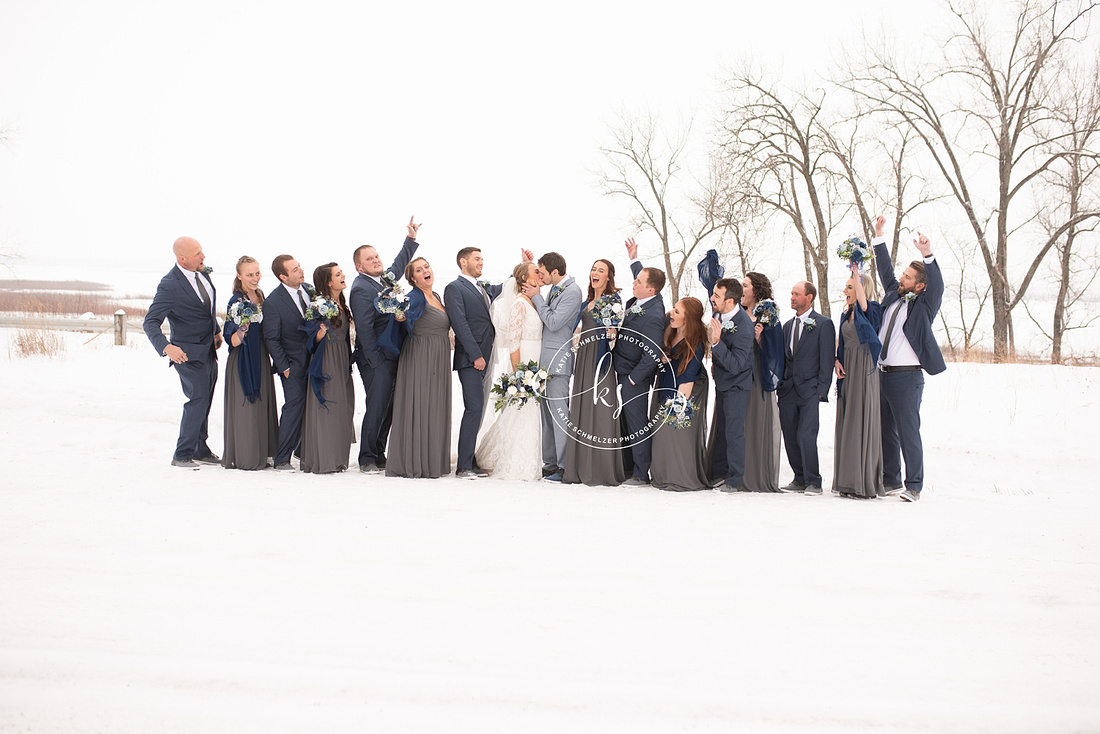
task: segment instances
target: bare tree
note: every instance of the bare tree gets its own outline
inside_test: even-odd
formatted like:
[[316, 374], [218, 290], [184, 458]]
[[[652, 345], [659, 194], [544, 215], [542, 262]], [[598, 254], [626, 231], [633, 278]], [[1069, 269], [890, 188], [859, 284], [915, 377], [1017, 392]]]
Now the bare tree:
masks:
[[606, 164], [596, 173], [602, 192], [606, 195], [626, 198], [632, 205], [631, 226], [639, 232], [649, 231], [656, 235], [661, 247], [660, 255], [674, 302], [678, 300], [691, 281], [694, 263], [701, 259], [707, 242], [717, 239], [731, 225], [732, 210], [728, 182], [712, 165], [703, 181], [691, 181], [683, 169], [691, 128], [690, 123], [671, 136], [667, 136], [657, 116], [622, 113], [609, 127], [610, 143], [601, 147]]
[[991, 293], [991, 286], [987, 284], [983, 287], [975, 284], [970, 274], [969, 264], [975, 261], [977, 253], [977, 245], [950, 250], [956, 264], [957, 279], [946, 285], [946, 295], [954, 295], [956, 325], [948, 321], [948, 297], [944, 298], [944, 306], [940, 311], [940, 318], [948, 343], [948, 347], [953, 355], [965, 358], [980, 340], [981, 335], [978, 329], [981, 317]]
[[[1042, 134], [1052, 91], [1058, 84], [1056, 60], [1070, 53], [1087, 32], [1087, 22], [1097, 3], [1090, 0], [1021, 0], [1017, 3], [1013, 29], [1005, 35], [991, 31], [988, 19], [973, 4], [947, 3], [956, 32], [943, 45], [943, 58], [934, 69], [907, 70], [891, 52], [886, 41], [864, 44], [868, 56], [849, 67], [845, 86], [868, 99], [876, 109], [911, 127], [965, 214], [979, 247], [992, 291], [994, 354], [996, 361], [1008, 360], [1013, 350], [1011, 312], [1025, 294], [1035, 271], [1053, 245], [1051, 241], [1032, 253], [1025, 277], [1014, 283], [1010, 274], [1009, 237], [1014, 227], [1015, 202], [1051, 165], [1065, 157], [1065, 152], [1049, 152], [1051, 141]], [[992, 170], [975, 170], [975, 150], [991, 162]], [[1075, 225], [1100, 214], [1080, 211]]]
[[748, 189], [750, 197], [765, 210], [784, 219], [798, 234], [803, 252], [806, 279], [817, 285], [820, 306], [824, 315], [831, 316], [828, 288], [831, 235], [851, 207], [851, 202], [840, 194], [839, 185], [843, 179], [837, 174], [835, 153], [831, 147], [823, 118], [826, 92], [821, 88], [809, 92], [787, 89], [746, 64], [727, 79], [728, 97], [722, 120], [723, 149]]

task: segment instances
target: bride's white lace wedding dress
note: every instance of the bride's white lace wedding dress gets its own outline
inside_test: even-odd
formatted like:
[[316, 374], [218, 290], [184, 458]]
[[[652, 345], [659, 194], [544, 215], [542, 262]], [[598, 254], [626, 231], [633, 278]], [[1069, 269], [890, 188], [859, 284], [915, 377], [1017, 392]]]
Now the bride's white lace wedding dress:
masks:
[[[492, 478], [499, 479], [534, 481], [542, 479], [540, 404], [532, 401], [521, 407], [508, 405], [499, 413], [494, 411], [495, 396], [491, 396], [475, 453], [477, 465], [490, 472]], [[494, 303], [493, 320], [497, 330], [494, 344], [493, 383], [503, 373], [512, 371], [510, 354], [518, 348], [521, 362], [539, 361], [541, 350], [543, 325], [536, 311], [527, 300], [520, 296]], [[505, 294], [514, 293], [514, 280], [509, 280], [504, 287]]]

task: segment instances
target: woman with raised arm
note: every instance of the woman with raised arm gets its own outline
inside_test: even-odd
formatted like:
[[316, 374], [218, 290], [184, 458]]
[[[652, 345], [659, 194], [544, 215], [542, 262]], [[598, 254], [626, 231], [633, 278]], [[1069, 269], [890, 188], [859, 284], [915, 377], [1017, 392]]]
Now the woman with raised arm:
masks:
[[438, 478], [451, 472], [451, 361], [450, 322], [442, 301], [432, 289], [435, 281], [431, 266], [425, 258], [419, 257], [409, 263], [405, 270], [406, 280], [413, 286], [409, 295], [409, 304], [404, 316], [407, 335], [401, 348], [395, 386], [394, 409], [390, 438], [390, 451], [385, 471], [386, 475], [412, 478]]
[[269, 466], [268, 459], [276, 454], [278, 442], [278, 428], [273, 376], [270, 359], [261, 328], [264, 295], [258, 286], [261, 276], [260, 266], [254, 258], [242, 256], [237, 263], [232, 296], [227, 307], [223, 336], [229, 350], [224, 393], [224, 445], [223, 466], [230, 469], [259, 470]]
[[579, 315], [580, 335], [574, 367], [567, 435], [565, 470], [563, 477], [564, 483], [581, 483], [592, 486], [619, 486], [626, 477], [618, 441], [621, 431], [618, 410], [616, 377], [612, 366], [610, 347], [615, 331], [597, 322], [599, 312], [611, 314], [618, 303], [618, 322], [621, 323], [623, 311], [619, 289], [615, 286], [615, 266], [607, 259], [598, 259], [591, 267], [587, 301]]
[[881, 345], [878, 334], [882, 319], [881, 304], [868, 298], [868, 293], [874, 296], [874, 284], [869, 275], [860, 275], [858, 264], [852, 263], [850, 269], [852, 274], [844, 288], [846, 309], [842, 317], [835, 368], [838, 395], [835, 430], [833, 492], [852, 498], [874, 498], [884, 496], [879, 379], [877, 366]]
[[710, 488], [706, 450], [707, 428], [706, 423], [709, 380], [702, 361], [707, 354], [708, 336], [703, 320], [703, 305], [697, 298], [689, 297], [680, 300], [669, 313], [669, 323], [664, 336], [664, 358], [666, 363], [658, 374], [657, 387], [654, 391], [655, 416], [664, 422], [653, 435], [652, 485], [661, 489], [676, 491], [692, 491]]
[[773, 298], [772, 284], [765, 275], [749, 271], [743, 281], [743, 294], [741, 304], [755, 324], [754, 355], [754, 382], [745, 419], [746, 456], [743, 487], [746, 491], [763, 492], [779, 492], [781, 431], [775, 390], [782, 378], [784, 354], [782, 327]]
[[327, 319], [307, 319], [306, 326], [312, 336], [306, 400], [303, 416], [300, 471], [314, 473], [342, 472], [348, 468], [351, 443], [355, 443], [354, 418], [354, 393], [350, 365], [350, 328], [351, 316], [344, 295], [346, 285], [345, 276], [337, 263], [331, 262], [315, 269], [313, 282], [317, 295], [337, 303], [337, 312]]

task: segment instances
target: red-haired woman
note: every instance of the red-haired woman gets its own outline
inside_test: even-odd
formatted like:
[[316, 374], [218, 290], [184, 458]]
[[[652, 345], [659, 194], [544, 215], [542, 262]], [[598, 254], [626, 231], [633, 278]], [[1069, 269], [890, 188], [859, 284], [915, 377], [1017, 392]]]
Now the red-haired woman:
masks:
[[[709, 379], [703, 364], [708, 342], [706, 327], [703, 322], [704, 307], [697, 298], [687, 297], [678, 301], [669, 313], [669, 323], [664, 336], [665, 363], [658, 376], [658, 385], [654, 393], [655, 417], [666, 421], [653, 433], [652, 485], [664, 490], [685, 491], [709, 489], [706, 455], [706, 421]], [[690, 407], [690, 419], [679, 411], [679, 406], [670, 412], [669, 399], [681, 404], [685, 399]]]

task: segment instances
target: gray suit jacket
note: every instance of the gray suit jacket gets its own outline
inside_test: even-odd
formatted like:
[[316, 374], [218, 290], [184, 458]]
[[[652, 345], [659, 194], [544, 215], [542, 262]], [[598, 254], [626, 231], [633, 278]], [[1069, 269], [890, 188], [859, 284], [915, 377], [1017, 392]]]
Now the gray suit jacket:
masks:
[[560, 284], [561, 292], [552, 299], [548, 301], [540, 294], [534, 296], [531, 301], [544, 325], [540, 361], [540, 366], [548, 371], [549, 375], [571, 375], [573, 370], [574, 358], [571, 344], [578, 317], [584, 302], [581, 290], [573, 277], [567, 277]]

